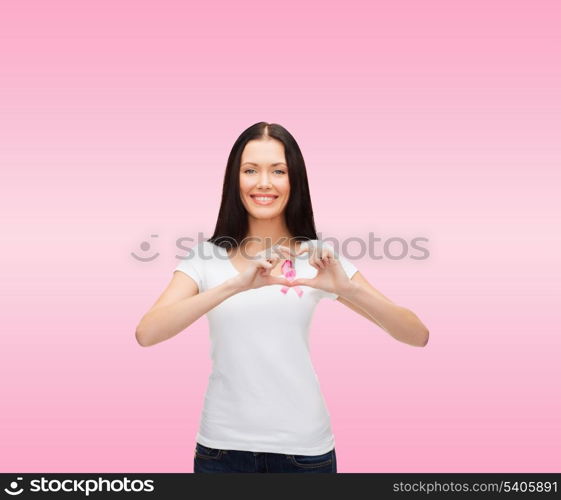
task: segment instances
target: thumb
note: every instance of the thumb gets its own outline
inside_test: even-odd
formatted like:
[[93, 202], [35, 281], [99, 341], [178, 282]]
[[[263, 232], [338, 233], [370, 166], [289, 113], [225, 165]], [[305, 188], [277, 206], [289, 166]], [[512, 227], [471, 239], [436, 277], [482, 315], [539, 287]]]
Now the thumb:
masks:
[[271, 274], [270, 273], [273, 267], [273, 265], [268, 262], [264, 261], [258, 263], [256, 267], [263, 276], [267, 276]]
[[285, 286], [289, 286], [292, 284], [286, 278], [282, 277], [269, 275], [268, 279], [269, 277], [268, 284], [276, 284]]
[[298, 278], [290, 282], [290, 286], [312, 286], [313, 288], [314, 280], [315, 279], [300, 278]]

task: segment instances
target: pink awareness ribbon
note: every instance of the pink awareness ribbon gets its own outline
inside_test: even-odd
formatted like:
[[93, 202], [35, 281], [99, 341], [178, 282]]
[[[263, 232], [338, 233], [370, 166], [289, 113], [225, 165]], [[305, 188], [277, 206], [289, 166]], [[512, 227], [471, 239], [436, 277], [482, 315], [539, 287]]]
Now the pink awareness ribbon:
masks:
[[[292, 281], [296, 279], [296, 271], [292, 264], [291, 260], [284, 260], [283, 265], [282, 263], [281, 269], [283, 274], [287, 280]], [[294, 289], [300, 298], [301, 298], [303, 294], [303, 290], [298, 286], [291, 287], [283, 286], [281, 290], [282, 293], [285, 294], [289, 291], [290, 287]]]

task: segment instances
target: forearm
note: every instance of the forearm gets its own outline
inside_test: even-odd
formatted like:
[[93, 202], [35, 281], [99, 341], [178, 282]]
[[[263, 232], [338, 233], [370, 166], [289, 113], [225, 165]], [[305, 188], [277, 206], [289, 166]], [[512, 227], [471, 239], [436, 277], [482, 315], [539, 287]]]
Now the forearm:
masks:
[[152, 311], [142, 318], [136, 331], [136, 336], [139, 344], [146, 347], [159, 343], [172, 337], [184, 330], [202, 316], [228, 298], [241, 291], [234, 280], [230, 279], [222, 284], [168, 306], [163, 306]]
[[388, 301], [383, 295], [374, 290], [372, 291], [350, 280], [348, 285], [345, 289], [340, 290], [338, 294], [362, 309], [375, 319], [377, 323], [395, 339], [414, 346], [425, 346], [428, 341], [429, 333], [427, 328], [413, 312], [405, 308]]

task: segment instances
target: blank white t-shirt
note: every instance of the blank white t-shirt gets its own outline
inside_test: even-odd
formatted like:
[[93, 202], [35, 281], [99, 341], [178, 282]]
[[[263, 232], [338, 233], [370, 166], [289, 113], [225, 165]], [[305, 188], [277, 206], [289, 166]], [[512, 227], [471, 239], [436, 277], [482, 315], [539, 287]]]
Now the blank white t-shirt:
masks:
[[[309, 343], [309, 329], [315, 307], [322, 298], [337, 299], [338, 295], [302, 285], [303, 295], [299, 298], [294, 288], [289, 288], [287, 295], [280, 292], [283, 285], [271, 285], [238, 293], [228, 298], [208, 312], [212, 367], [196, 440], [206, 446], [219, 449], [306, 455], [319, 455], [332, 450], [335, 445], [330, 418], [310, 356]], [[184, 257], [175, 269], [184, 272], [196, 282], [201, 293], [221, 284], [239, 273], [229, 259], [226, 249], [204, 240], [192, 249], [191, 255]], [[308, 263], [309, 253], [293, 257], [297, 277], [313, 278], [318, 271]], [[338, 259], [350, 279], [358, 269], [339, 254]], [[319, 240], [310, 240], [315, 245]], [[321, 243], [332, 247], [328, 242]]]

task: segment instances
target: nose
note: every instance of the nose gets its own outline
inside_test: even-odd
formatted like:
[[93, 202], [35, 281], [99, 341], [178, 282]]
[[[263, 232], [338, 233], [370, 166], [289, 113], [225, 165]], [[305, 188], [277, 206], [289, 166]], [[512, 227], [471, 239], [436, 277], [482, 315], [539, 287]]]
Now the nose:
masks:
[[259, 178], [258, 187], [271, 187], [271, 183], [269, 179], [268, 174], [266, 171], [263, 171], [260, 176]]

